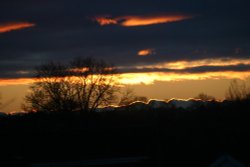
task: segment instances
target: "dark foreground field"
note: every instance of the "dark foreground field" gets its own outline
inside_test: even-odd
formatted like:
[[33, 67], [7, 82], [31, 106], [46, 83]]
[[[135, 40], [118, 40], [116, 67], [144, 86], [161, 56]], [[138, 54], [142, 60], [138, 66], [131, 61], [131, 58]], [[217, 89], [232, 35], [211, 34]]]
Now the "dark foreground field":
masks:
[[[177, 110], [171, 110], [127, 111], [119, 112], [117, 111], [98, 113], [62, 112], [58, 113], [33, 113], [21, 115], [15, 115], [4, 117], [0, 117], [0, 139], [1, 143], [0, 152], [0, 166], [43, 166], [47, 163], [62, 164], [71, 164], [68, 162], [83, 162], [81, 166], [94, 166], [144, 166], [166, 166], [175, 167], [180, 166], [207, 167], [213, 163], [216, 159], [227, 154], [246, 166], [250, 166], [250, 105], [248, 100], [244, 102], [235, 102], [223, 107], [219, 106], [215, 106], [211, 108], [201, 108], [193, 111]], [[125, 163], [133, 158], [137, 160], [130, 163]], [[106, 162], [102, 165], [94, 162]]]

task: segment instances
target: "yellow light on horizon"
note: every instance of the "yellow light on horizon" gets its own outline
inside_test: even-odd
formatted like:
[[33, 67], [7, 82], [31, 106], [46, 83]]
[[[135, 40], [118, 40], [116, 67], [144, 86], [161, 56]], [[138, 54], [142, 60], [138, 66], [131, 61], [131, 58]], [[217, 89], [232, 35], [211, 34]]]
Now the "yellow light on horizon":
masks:
[[188, 73], [182, 73], [164, 72], [160, 72], [140, 73], [128, 73], [120, 74], [119, 79], [119, 83], [126, 85], [130, 85], [147, 84], [145, 85], [153, 84], [157, 81], [165, 82], [174, 81], [180, 81], [199, 80], [206, 80], [210, 79], [214, 80], [225, 79], [239, 79], [244, 80], [250, 77], [250, 71], [244, 72], [227, 71], [225, 72], [215, 72], [195, 73], [196, 74]]
[[[228, 79], [236, 79], [245, 80], [250, 77], [250, 71], [241, 72], [231, 71], [226, 71], [222, 72], [215, 72], [193, 73], [185, 73], [163, 72], [158, 72], [136, 73], [131, 73], [115, 74], [112, 79], [114, 82], [110, 84], [127, 85], [134, 85], [143, 84], [148, 85], [153, 84], [158, 81], [165, 82], [176, 81], [180, 81], [201, 80], [206, 80], [213, 79], [211, 80]], [[36, 80], [32, 78], [21, 78], [17, 79], [1, 79], [0, 82], [0, 86], [13, 85], [18, 85], [31, 84], [35, 82]], [[71, 81], [78, 81], [77, 77], [71, 77], [73, 78], [68, 78], [70, 82]], [[51, 82], [60, 82], [60, 78], [58, 79], [53, 79], [52, 77]]]

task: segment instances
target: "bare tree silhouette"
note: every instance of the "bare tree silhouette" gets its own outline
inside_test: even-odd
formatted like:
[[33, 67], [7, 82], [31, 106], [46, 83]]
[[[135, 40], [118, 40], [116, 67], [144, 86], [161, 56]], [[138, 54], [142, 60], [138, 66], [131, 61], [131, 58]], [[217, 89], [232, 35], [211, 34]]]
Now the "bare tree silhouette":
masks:
[[242, 81], [240, 84], [237, 80], [232, 80], [228, 89], [226, 93], [226, 99], [228, 100], [237, 101], [241, 100], [250, 99], [250, 88], [246, 86], [246, 83]]
[[41, 66], [36, 69], [35, 76], [35, 83], [30, 87], [31, 93], [25, 96], [25, 102], [26, 102], [23, 106], [24, 109], [30, 111], [34, 110], [37, 111], [74, 111], [78, 110], [88, 112], [94, 111], [97, 107], [102, 106], [108, 105], [114, 101], [118, 90], [114, 78], [115, 71], [115, 67], [102, 61], [97, 60], [92, 58], [77, 58], [67, 65], [52, 62]]
[[2, 97], [0, 92], [0, 109], [2, 109], [2, 101], [1, 103]]

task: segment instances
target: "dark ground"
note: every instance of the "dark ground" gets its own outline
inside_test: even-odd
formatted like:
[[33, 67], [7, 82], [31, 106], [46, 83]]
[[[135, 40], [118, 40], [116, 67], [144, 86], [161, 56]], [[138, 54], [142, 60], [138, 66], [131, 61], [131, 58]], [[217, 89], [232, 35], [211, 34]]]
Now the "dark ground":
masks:
[[79, 160], [145, 156], [149, 159], [135, 165], [136, 166], [168, 166], [175, 167], [180, 166], [207, 167], [219, 157], [223, 155], [229, 155], [246, 166], [250, 166], [249, 154], [250, 150], [250, 105], [249, 101], [243, 101], [241, 102], [235, 102], [223, 107], [217, 106], [197, 109], [193, 111], [177, 110], [138, 111], [93, 113], [67, 112], [53, 113], [32, 113], [21, 115], [14, 115], [6, 117], [0, 117], [0, 140], [1, 144], [0, 153], [0, 166], [27, 166], [28, 164], [42, 162], [58, 162]]

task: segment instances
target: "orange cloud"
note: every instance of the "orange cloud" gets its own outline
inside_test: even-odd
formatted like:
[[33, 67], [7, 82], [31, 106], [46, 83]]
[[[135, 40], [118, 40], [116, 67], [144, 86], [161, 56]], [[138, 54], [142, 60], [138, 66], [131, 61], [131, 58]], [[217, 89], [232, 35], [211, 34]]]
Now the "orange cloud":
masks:
[[101, 26], [112, 24], [117, 24], [117, 20], [111, 18], [105, 17], [96, 17], [94, 20], [98, 22]]
[[4, 33], [16, 30], [18, 30], [31, 27], [32, 27], [36, 25], [34, 23], [24, 22], [10, 22], [8, 23], [0, 24], [0, 33]]
[[154, 50], [152, 49], [146, 49], [138, 51], [137, 55], [140, 56], [148, 56], [153, 54], [154, 52]]
[[150, 25], [167, 23], [180, 21], [193, 18], [193, 16], [187, 15], [148, 15], [144, 16], [127, 16], [113, 17], [115, 18], [105, 16], [95, 17], [94, 20], [98, 22], [101, 26], [113, 24], [116, 24], [127, 27], [140, 26], [145, 26]]
[[129, 16], [123, 17], [124, 21], [120, 24], [123, 26], [129, 27], [134, 26], [142, 26], [158, 24], [174, 22], [181, 21], [186, 19], [190, 19], [191, 18], [190, 16], [180, 15], [163, 15], [161, 16]]

